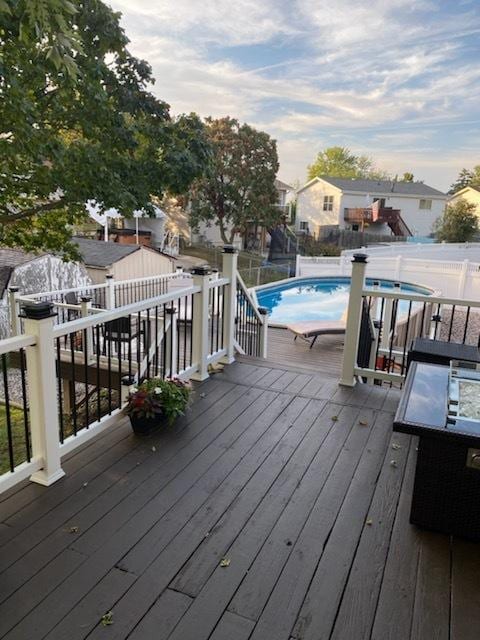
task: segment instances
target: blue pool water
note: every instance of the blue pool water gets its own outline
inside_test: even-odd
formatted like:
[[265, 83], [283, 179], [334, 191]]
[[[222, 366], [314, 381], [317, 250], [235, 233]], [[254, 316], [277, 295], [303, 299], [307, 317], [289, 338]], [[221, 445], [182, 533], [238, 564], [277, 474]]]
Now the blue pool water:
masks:
[[[256, 293], [259, 305], [268, 308], [270, 316], [270, 322], [277, 324], [285, 324], [302, 321], [329, 320], [340, 320], [347, 309], [350, 285], [350, 277], [312, 277], [310, 278], [296, 278], [290, 281], [272, 285], [262, 289], [257, 289]], [[430, 295], [431, 291], [425, 288], [402, 283], [401, 291]], [[387, 280], [380, 280], [380, 288], [386, 290], [392, 290], [395, 282]], [[371, 287], [374, 281], [373, 279], [366, 279], [366, 286]]]

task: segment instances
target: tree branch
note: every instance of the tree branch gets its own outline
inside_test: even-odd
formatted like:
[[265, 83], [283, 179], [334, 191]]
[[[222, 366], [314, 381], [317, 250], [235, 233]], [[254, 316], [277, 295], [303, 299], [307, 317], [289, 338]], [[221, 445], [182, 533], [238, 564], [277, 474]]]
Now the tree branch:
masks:
[[[54, 201], [49, 201], [41, 205], [27, 209], [26, 210], [13, 213], [0, 213], [0, 224], [9, 224], [37, 215], [59, 208], [63, 207], [65, 203], [62, 199]], [[9, 210], [3, 209], [4, 212]]]

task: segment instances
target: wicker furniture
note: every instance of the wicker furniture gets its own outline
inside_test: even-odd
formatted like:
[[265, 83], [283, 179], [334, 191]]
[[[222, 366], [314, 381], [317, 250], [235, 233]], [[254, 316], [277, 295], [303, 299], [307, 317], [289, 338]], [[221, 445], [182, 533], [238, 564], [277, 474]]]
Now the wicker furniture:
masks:
[[408, 372], [404, 390], [394, 421], [394, 430], [419, 436], [418, 453], [410, 518], [410, 522], [423, 528], [461, 537], [480, 542], [480, 434], [458, 430], [455, 425], [447, 425], [448, 367], [417, 362], [413, 362]]

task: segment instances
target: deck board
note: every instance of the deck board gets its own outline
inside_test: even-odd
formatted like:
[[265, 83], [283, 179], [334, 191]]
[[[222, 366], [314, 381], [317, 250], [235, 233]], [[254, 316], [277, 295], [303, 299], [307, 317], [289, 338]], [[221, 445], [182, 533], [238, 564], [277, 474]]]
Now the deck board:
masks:
[[[476, 545], [419, 530], [408, 523], [416, 453], [416, 439], [391, 432], [399, 391], [365, 384], [349, 389], [337, 387], [334, 361], [324, 371], [318, 359], [327, 349], [319, 339], [306, 360], [300, 356], [306, 345], [293, 343], [285, 332], [276, 338], [283, 346], [278, 362], [243, 359], [197, 387], [193, 406], [175, 428], [140, 441], [131, 434], [125, 419], [66, 459], [67, 476], [49, 489], [26, 483], [2, 496], [0, 507], [0, 637], [10, 640], [121, 640], [293, 640], [434, 639], [474, 640], [480, 620], [480, 554]], [[112, 624], [103, 626], [101, 617], [111, 610]], [[297, 350], [290, 361], [284, 358], [288, 348]], [[219, 566], [222, 557], [231, 561], [226, 567]]]

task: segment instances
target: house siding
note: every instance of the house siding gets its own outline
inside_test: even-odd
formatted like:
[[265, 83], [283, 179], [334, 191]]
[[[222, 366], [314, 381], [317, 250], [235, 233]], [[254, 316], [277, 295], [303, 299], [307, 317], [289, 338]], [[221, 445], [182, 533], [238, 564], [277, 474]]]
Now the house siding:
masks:
[[[376, 198], [384, 198], [386, 207], [400, 210], [403, 219], [414, 236], [429, 236], [433, 231], [436, 220], [443, 214], [447, 200], [447, 196], [421, 196], [381, 192], [361, 193], [353, 193], [344, 192], [326, 182], [319, 180], [302, 191], [298, 194], [296, 228], [300, 230], [300, 223], [306, 220], [309, 224], [309, 231], [317, 235], [321, 225], [337, 225], [341, 228], [345, 228], [344, 215], [344, 208], [361, 208], [367, 206], [367, 194], [371, 203]], [[388, 226], [383, 224], [373, 224], [368, 227], [369, 233], [390, 234], [391, 232]], [[323, 200], [325, 195], [334, 195], [334, 209], [330, 212], [323, 212]], [[420, 209], [420, 199], [432, 200], [432, 207], [429, 211]]]
[[475, 189], [469, 188], [452, 196], [449, 200], [449, 204], [454, 204], [462, 199], [476, 206], [476, 214], [480, 219], [480, 192]]

